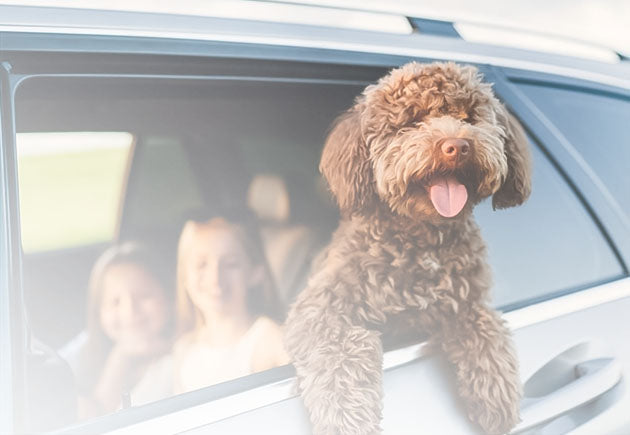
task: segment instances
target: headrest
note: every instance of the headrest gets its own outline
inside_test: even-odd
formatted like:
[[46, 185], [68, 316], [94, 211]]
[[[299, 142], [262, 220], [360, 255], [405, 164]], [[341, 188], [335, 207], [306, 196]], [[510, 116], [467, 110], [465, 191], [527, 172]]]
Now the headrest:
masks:
[[253, 179], [249, 186], [247, 197], [247, 203], [249, 208], [262, 220], [271, 221], [279, 223], [285, 222], [289, 219], [290, 213], [290, 201], [287, 187], [283, 179], [279, 176], [272, 174], [258, 174]]

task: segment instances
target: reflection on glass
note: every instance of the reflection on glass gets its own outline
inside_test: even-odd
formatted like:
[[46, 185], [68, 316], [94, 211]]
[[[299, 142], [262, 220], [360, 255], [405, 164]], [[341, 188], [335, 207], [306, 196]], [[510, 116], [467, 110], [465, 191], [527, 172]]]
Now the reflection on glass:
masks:
[[532, 146], [533, 162], [532, 194], [526, 203], [516, 208], [493, 211], [489, 200], [475, 208], [475, 215], [488, 246], [488, 254], [494, 277], [494, 285], [492, 291], [493, 302], [496, 307], [522, 303], [562, 291], [571, 290], [618, 276], [622, 273], [621, 267], [600, 231], [574, 193], [538, 148]]

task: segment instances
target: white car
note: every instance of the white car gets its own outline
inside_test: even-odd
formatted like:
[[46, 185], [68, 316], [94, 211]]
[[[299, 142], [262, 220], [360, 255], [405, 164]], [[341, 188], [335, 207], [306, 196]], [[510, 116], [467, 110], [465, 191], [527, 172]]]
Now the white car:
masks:
[[[258, 217], [265, 246], [284, 304], [289, 304], [304, 284], [311, 260], [327, 242], [340, 217], [317, 170], [323, 141], [334, 118], [348, 108], [365, 86], [406, 61], [451, 61], [476, 65], [511, 112], [521, 121], [531, 140], [534, 163], [533, 194], [524, 206], [494, 213], [488, 203], [477, 206], [476, 215], [487, 243], [494, 275], [493, 302], [513, 330], [524, 390], [520, 425], [512, 433], [630, 434], [630, 192], [630, 69], [627, 60], [609, 51], [596, 60], [470, 42], [462, 38], [453, 24], [400, 15], [307, 6], [244, 2], [237, 14], [219, 8], [214, 17], [0, 5], [0, 187], [2, 202], [0, 249], [0, 433], [234, 433], [307, 434], [310, 430], [307, 416], [295, 387], [294, 370], [288, 365], [146, 404], [127, 403], [121, 410], [92, 419], [78, 420], [71, 372], [51, 349], [60, 349], [85, 329], [87, 283], [92, 264], [107, 245], [128, 240], [150, 240], [173, 265], [177, 238], [189, 210], [228, 207], [253, 211]], [[418, 337], [406, 343], [385, 343], [385, 392], [383, 430], [387, 434], [425, 433], [466, 434], [479, 430], [466, 419], [445, 361]]]

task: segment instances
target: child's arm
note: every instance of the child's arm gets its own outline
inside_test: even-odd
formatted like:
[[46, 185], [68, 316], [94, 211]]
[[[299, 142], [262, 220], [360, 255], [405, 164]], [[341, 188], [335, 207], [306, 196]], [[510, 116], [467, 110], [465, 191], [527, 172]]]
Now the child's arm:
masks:
[[94, 390], [93, 398], [102, 408], [103, 412], [111, 412], [117, 409], [120, 405], [123, 392], [129, 389], [130, 377], [130, 373], [135, 367], [135, 355], [130, 354], [120, 347], [114, 347], [108, 357], [102, 374]]

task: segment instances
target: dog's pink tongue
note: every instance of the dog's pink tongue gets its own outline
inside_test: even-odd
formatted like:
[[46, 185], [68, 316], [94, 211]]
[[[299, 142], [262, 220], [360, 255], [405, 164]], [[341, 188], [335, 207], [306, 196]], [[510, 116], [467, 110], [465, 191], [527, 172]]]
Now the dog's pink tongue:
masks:
[[464, 207], [468, 197], [466, 187], [453, 177], [441, 177], [434, 179], [429, 188], [429, 196], [435, 208], [440, 215], [448, 218], [456, 216]]

